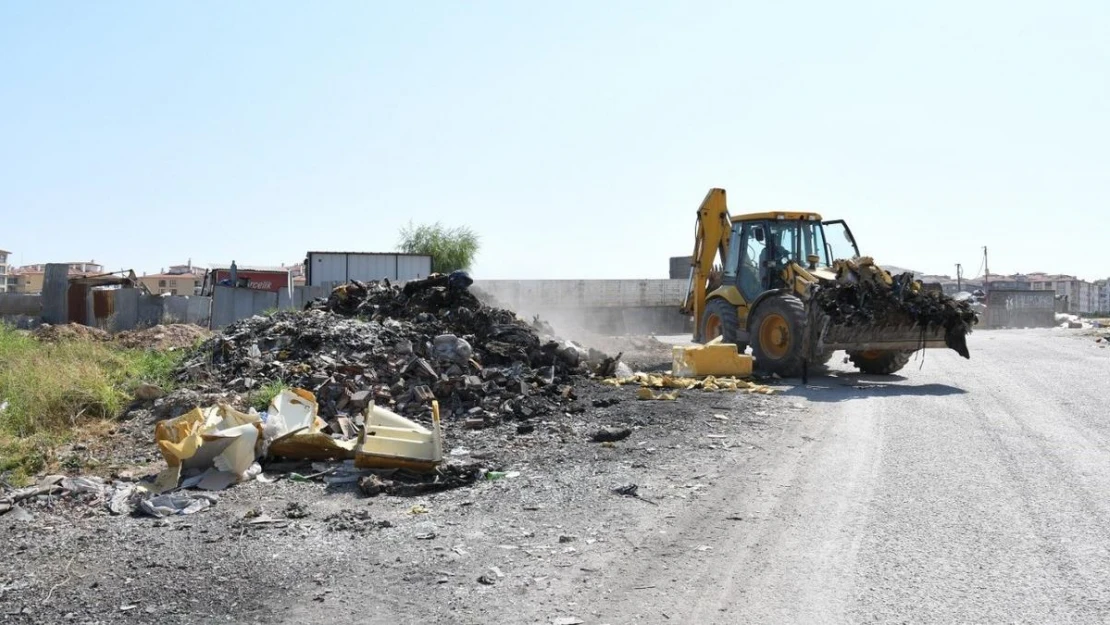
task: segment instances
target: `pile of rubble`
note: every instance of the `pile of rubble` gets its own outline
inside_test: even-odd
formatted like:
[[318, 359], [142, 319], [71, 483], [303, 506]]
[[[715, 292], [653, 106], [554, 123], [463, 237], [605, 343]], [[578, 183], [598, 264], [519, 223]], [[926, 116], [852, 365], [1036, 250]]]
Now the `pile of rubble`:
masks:
[[54, 343], [80, 340], [102, 342], [112, 342], [121, 347], [131, 349], [140, 349], [167, 350], [189, 348], [211, 335], [210, 330], [191, 324], [162, 324], [135, 330], [122, 331], [114, 335], [100, 328], [74, 323], [66, 324], [43, 324], [32, 331], [34, 337], [41, 341]]
[[909, 272], [894, 276], [875, 264], [872, 259], [865, 257], [854, 261], [842, 260], [834, 261], [833, 268], [837, 275], [836, 283], [815, 290], [814, 297], [817, 305], [835, 324], [849, 326], [863, 326], [875, 324], [915, 324], [922, 328], [944, 328], [946, 345], [967, 358], [966, 336], [979, 319], [968, 301], [960, 301], [939, 292], [925, 291]]
[[32, 331], [34, 337], [40, 341], [56, 343], [78, 340], [99, 341], [110, 341], [112, 337], [110, 333], [98, 328], [74, 323], [67, 324], [43, 324]]
[[508, 418], [525, 419], [563, 411], [579, 411], [573, 384], [582, 375], [615, 375], [618, 360], [573, 344], [542, 337], [535, 328], [506, 310], [485, 306], [467, 290], [468, 281], [454, 276], [436, 276], [399, 287], [386, 281], [375, 283], [354, 282], [335, 288], [329, 297], [310, 303], [304, 311], [289, 311], [243, 319], [205, 342], [176, 372], [181, 386], [201, 391], [250, 391], [275, 382], [313, 392], [322, 417], [332, 425], [342, 417], [350, 418], [374, 404], [426, 422], [431, 416], [430, 401], [437, 399], [445, 419], [464, 420], [467, 427], [482, 428]]
[[212, 333], [207, 329], [191, 324], [159, 324], [154, 326], [137, 330], [123, 331], [115, 335], [114, 341], [125, 348], [138, 349], [170, 350], [188, 348], [209, 337]]

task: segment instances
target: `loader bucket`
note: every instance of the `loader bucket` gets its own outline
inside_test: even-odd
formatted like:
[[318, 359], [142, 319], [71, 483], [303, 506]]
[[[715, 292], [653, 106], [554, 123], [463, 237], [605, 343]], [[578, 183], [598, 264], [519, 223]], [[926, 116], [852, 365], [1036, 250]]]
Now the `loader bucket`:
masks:
[[925, 326], [915, 324], [883, 324], [846, 326], [833, 324], [824, 319], [823, 329], [817, 340], [817, 351], [845, 350], [850, 351], [915, 351], [919, 349], [940, 348], [950, 347], [968, 359], [965, 334], [957, 332], [949, 333], [943, 327], [932, 324]]

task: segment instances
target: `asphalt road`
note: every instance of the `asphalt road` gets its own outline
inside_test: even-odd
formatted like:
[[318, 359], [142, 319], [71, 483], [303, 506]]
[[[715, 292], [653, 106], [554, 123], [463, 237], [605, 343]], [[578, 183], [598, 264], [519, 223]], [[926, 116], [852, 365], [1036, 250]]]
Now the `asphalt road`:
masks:
[[733, 465], [694, 506], [659, 520], [657, 531], [607, 570], [606, 580], [575, 599], [594, 608], [598, 623], [1099, 623], [1110, 622], [1110, 427], [1105, 403], [1110, 394], [1110, 352], [1072, 331], [976, 331], [969, 341], [973, 359], [967, 362], [948, 350], [933, 350], [894, 377], [859, 376], [838, 361], [831, 375], [812, 378], [810, 386], [788, 390], [799, 411], [743, 461]]

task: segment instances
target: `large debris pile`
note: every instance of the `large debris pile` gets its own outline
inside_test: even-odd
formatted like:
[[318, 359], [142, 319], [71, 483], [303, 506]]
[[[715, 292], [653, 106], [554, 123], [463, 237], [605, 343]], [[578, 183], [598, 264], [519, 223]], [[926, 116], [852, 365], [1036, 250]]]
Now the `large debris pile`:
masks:
[[815, 300], [821, 310], [836, 324], [848, 326], [862, 326], [876, 324], [915, 324], [922, 328], [944, 328], [946, 344], [966, 358], [970, 357], [966, 344], [966, 336], [977, 322], [977, 316], [968, 301], [960, 301], [936, 291], [925, 291], [909, 272], [893, 276], [874, 263], [872, 259], [865, 257], [854, 261], [834, 260], [833, 267], [837, 274], [837, 281], [830, 286], [823, 286], [814, 293]]
[[464, 419], [467, 427], [484, 427], [505, 418], [527, 419], [560, 410], [575, 410], [574, 377], [590, 373], [613, 375], [616, 361], [557, 340], [543, 340], [534, 328], [506, 310], [485, 306], [467, 290], [468, 283], [450, 282], [445, 275], [397, 286], [385, 281], [378, 283], [355, 282], [335, 288], [328, 298], [315, 301], [305, 309], [243, 319], [205, 342], [178, 372], [179, 382], [196, 389], [250, 391], [273, 381], [313, 391], [319, 404], [320, 415], [327, 420], [359, 414], [370, 404], [385, 406], [404, 416], [431, 418], [430, 400], [437, 399], [444, 418]]

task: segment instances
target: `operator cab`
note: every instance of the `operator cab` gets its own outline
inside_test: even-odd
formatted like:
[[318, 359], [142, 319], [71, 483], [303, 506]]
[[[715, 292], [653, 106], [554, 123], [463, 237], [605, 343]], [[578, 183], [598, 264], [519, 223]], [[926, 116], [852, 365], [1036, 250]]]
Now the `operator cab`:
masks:
[[[834, 259], [859, 258], [859, 250], [849, 228], [843, 220], [823, 222], [819, 214], [771, 212], [750, 214], [733, 217], [727, 259], [723, 268], [722, 283], [735, 285], [746, 301], [752, 302], [762, 293], [787, 286], [783, 281], [782, 272], [791, 261], [812, 270], [821, 267], [830, 267]], [[829, 241], [830, 235], [836, 243]]]

